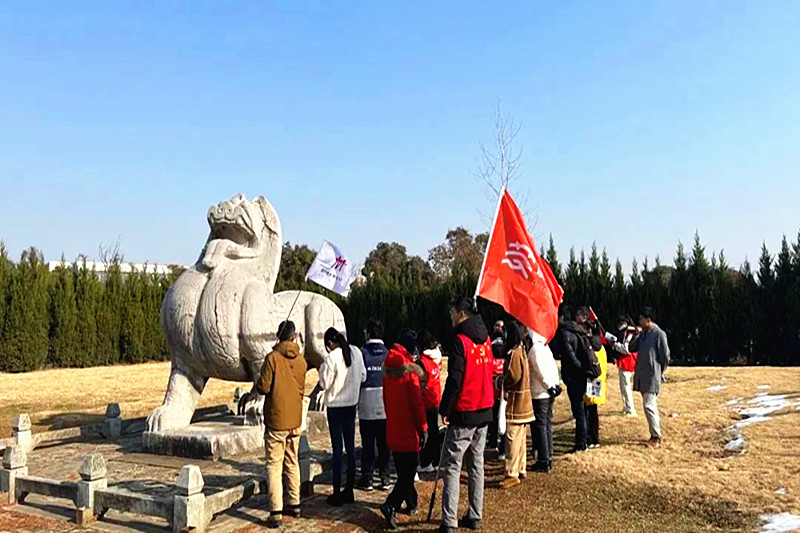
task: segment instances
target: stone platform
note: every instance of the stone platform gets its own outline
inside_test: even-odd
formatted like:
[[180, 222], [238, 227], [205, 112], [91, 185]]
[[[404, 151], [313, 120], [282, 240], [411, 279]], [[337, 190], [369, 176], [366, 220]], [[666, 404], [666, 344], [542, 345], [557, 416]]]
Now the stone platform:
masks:
[[210, 421], [196, 422], [183, 429], [160, 432], [143, 432], [142, 443], [144, 451], [148, 453], [197, 459], [208, 459], [215, 460], [226, 459], [263, 450], [264, 444], [263, 428], [256, 426], [243, 426], [241, 417], [228, 416]]

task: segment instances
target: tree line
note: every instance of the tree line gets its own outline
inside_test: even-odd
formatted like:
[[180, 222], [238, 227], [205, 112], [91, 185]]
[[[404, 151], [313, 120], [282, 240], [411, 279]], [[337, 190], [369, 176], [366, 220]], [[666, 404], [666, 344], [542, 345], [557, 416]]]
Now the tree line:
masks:
[[[800, 365], [800, 235], [791, 245], [784, 236], [779, 252], [774, 257], [764, 244], [756, 270], [747, 261], [737, 269], [729, 266], [723, 252], [708, 254], [698, 235], [689, 251], [679, 244], [673, 262], [664, 265], [657, 256], [651, 265], [646, 257], [640, 264], [634, 259], [627, 274], [618, 260], [612, 265], [607, 253], [594, 245], [588, 254], [571, 250], [565, 262], [557, 253], [552, 237], [541, 252], [565, 290], [565, 303], [573, 307], [591, 305], [609, 329], [621, 314], [635, 315], [640, 307], [647, 304], [657, 310], [659, 324], [668, 333], [674, 361], [688, 365], [727, 365], [731, 364]], [[87, 267], [85, 261], [62, 264], [50, 272], [40, 251], [32, 248], [23, 252], [18, 260], [13, 262], [0, 242], [0, 371], [18, 372], [50, 367], [83, 367], [168, 359], [168, 351], [160, 325], [160, 308], [164, 295], [181, 271], [177, 267], [169, 275], [137, 272], [123, 274], [116, 259], [101, 274]], [[363, 342], [363, 327], [370, 316], [384, 320], [389, 341], [404, 327], [426, 328], [446, 344], [452, 335], [447, 306], [456, 296], [473, 294], [489, 235], [471, 233], [462, 227], [449, 231], [444, 242], [430, 251], [428, 259], [410, 255], [401, 243], [379, 243], [366, 259], [363, 274], [346, 300], [304, 280], [316, 252], [305, 245], [285, 243], [275, 291], [300, 289], [318, 292], [333, 299], [343, 310], [351, 339], [358, 343]], [[502, 308], [481, 300], [478, 308], [488, 322], [505, 317]]]

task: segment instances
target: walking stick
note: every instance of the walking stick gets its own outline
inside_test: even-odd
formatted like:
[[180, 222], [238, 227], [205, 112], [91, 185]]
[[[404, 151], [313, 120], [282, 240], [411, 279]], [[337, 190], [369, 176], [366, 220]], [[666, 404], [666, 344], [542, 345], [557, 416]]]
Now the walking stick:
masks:
[[439, 478], [441, 477], [441, 473], [444, 453], [446, 448], [447, 438], [449, 431], [449, 424], [446, 428], [445, 435], [441, 446], [440, 455], [440, 459], [434, 484], [434, 488], [431, 497], [427, 518], [427, 522], [430, 522], [431, 520], [436, 498], [436, 493], [437, 491]]

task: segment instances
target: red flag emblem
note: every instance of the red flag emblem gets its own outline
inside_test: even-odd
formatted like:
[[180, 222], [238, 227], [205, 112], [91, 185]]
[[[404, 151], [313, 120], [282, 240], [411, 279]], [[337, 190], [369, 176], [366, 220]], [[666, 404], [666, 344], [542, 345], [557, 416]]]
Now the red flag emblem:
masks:
[[525, 325], [549, 340], [553, 337], [558, 325], [558, 307], [563, 297], [563, 290], [557, 282], [547, 262], [538, 255], [532, 238], [527, 231], [522, 214], [508, 192], [504, 190], [501, 197], [486, 252], [476, 295], [499, 304], [509, 313]]

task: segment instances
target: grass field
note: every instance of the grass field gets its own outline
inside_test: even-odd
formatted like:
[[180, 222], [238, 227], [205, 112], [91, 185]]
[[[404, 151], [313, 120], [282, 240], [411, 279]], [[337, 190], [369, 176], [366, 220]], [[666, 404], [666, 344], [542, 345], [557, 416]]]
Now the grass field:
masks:
[[[601, 408], [601, 448], [575, 456], [560, 455], [570, 447], [573, 427], [566, 398], [562, 396], [556, 403], [556, 473], [552, 476], [532, 476], [520, 486], [505, 492], [495, 488], [503, 474], [499, 463], [490, 464], [486, 505], [486, 531], [517, 531], [755, 531], [761, 514], [788, 512], [800, 514], [800, 411], [795, 405], [770, 415], [772, 419], [745, 427], [746, 453], [728, 453], [723, 448], [730, 439], [729, 428], [738, 418], [727, 403], [738, 398], [749, 399], [760, 393], [785, 394], [791, 402], [800, 402], [800, 369], [732, 367], [728, 368], [670, 368], [660, 401], [664, 446], [654, 451], [643, 445], [648, 436], [645, 418], [622, 418], [616, 371], [610, 368], [608, 405]], [[9, 436], [12, 416], [23, 411], [31, 415], [36, 431], [69, 426], [101, 417], [107, 403], [118, 401], [126, 418], [144, 415], [161, 402], [170, 367], [166, 363], [131, 366], [46, 371], [12, 375], [0, 373], [0, 436]], [[210, 381], [203, 398], [203, 406], [229, 402], [236, 384]], [[708, 390], [717, 385], [725, 389]]]

